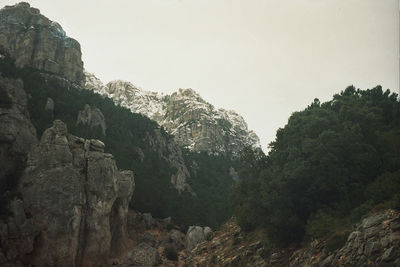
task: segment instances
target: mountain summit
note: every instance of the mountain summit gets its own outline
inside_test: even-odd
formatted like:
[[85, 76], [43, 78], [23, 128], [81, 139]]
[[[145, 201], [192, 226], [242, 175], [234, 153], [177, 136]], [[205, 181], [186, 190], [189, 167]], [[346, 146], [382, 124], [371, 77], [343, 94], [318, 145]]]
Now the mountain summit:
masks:
[[180, 89], [170, 95], [146, 91], [141, 89], [129, 82], [118, 80], [112, 81], [105, 85], [94, 75], [85, 71], [86, 79], [86, 87], [104, 96], [111, 98], [117, 104], [125, 107], [136, 113], [140, 113], [156, 121], [167, 130], [170, 134], [174, 135], [176, 141], [183, 146], [194, 151], [205, 151], [220, 154], [230, 154], [237, 155], [243, 147], [248, 146], [259, 147], [259, 138], [253, 131], [249, 130], [244, 118], [232, 110], [217, 109], [211, 104], [206, 101], [193, 89]]
[[6, 6], [0, 10], [0, 51], [5, 51], [15, 58], [16, 65], [19, 67], [27, 66], [59, 75], [73, 82], [81, 84], [84, 78], [80, 44], [76, 40], [69, 37], [58, 23], [49, 19], [40, 13], [39, 9], [30, 7], [29, 3], [22, 2], [12, 6]]

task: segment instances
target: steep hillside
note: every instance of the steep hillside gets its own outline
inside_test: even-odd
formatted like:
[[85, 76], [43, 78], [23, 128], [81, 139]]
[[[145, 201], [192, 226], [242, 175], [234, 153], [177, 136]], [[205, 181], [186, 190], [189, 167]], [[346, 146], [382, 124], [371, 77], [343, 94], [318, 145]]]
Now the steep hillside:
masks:
[[140, 113], [156, 121], [167, 130], [170, 134], [174, 135], [175, 140], [181, 145], [193, 151], [205, 151], [219, 154], [230, 155], [237, 155], [244, 147], [248, 146], [259, 147], [259, 139], [255, 133], [249, 130], [247, 124], [241, 116], [232, 110], [217, 109], [211, 104], [202, 99], [200, 95], [192, 89], [180, 89], [170, 95], [166, 95], [143, 90], [128, 82], [122, 81], [113, 81], [105, 85], [96, 77], [93, 74], [85, 72], [86, 78], [86, 87], [102, 95], [113, 99], [115, 103], [128, 108], [133, 112]]
[[284, 249], [273, 249], [263, 238], [265, 234], [261, 229], [248, 233], [244, 232], [233, 220], [222, 226], [221, 230], [215, 232], [209, 241], [203, 242], [189, 253], [186, 259], [186, 266], [204, 267], [209, 266], [246, 266], [250, 267], [263, 266], [283, 267], [290, 266], [364, 266], [385, 267], [400, 266], [400, 212], [391, 209], [383, 211], [371, 213], [358, 223], [348, 229], [343, 229], [335, 235], [328, 238], [321, 238], [306, 242], [300, 246], [294, 246]]

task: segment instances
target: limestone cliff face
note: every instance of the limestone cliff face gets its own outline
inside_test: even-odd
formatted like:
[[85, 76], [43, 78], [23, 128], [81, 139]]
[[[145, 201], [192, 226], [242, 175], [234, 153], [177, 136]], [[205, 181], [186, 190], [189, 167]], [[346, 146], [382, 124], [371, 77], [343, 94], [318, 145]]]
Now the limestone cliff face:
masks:
[[3, 264], [9, 263], [32, 264], [39, 266], [76, 266], [109, 265], [109, 259], [124, 253], [126, 248], [130, 246], [127, 231], [127, 221], [128, 205], [133, 193], [134, 187], [133, 175], [131, 171], [119, 171], [111, 154], [104, 153], [104, 144], [97, 140], [87, 140], [68, 134], [66, 126], [63, 122], [56, 120], [53, 126], [43, 133], [40, 143], [34, 146], [29, 154], [26, 168], [18, 184], [19, 199], [15, 199], [10, 206], [13, 216], [0, 223], [1, 233], [1, 246], [0, 259], [3, 254]]
[[40, 14], [39, 10], [31, 7], [28, 3], [22, 2], [13, 6], [7, 6], [0, 10], [0, 49], [4, 50], [10, 54], [16, 61], [16, 66], [29, 66], [37, 69], [54, 73], [64, 77], [73, 82], [81, 83], [84, 79], [80, 45], [77, 41], [67, 36], [65, 32], [59, 24], [50, 20], [46, 17]]
[[0, 76], [0, 161], [0, 184], [3, 185], [7, 183], [15, 183], [15, 181], [6, 181], [9, 180], [13, 180], [15, 172], [22, 171], [23, 165], [26, 160], [27, 155], [32, 145], [37, 143], [36, 135], [36, 131], [30, 121], [27, 106], [27, 97], [25, 92], [23, 89], [23, 84], [21, 80], [6, 79]]
[[214, 106], [202, 99], [200, 95], [191, 89], [180, 89], [170, 95], [166, 95], [145, 91], [128, 82], [122, 81], [114, 81], [105, 85], [97, 78], [92, 74], [86, 72], [86, 87], [102, 95], [112, 98], [115, 103], [128, 108], [133, 112], [140, 113], [156, 121], [170, 133], [174, 135], [177, 143], [195, 151], [205, 151], [224, 154], [229, 153], [236, 154], [245, 146], [250, 146], [259, 147], [259, 140], [256, 134], [248, 129], [247, 125], [242, 116], [231, 110], [217, 109]]

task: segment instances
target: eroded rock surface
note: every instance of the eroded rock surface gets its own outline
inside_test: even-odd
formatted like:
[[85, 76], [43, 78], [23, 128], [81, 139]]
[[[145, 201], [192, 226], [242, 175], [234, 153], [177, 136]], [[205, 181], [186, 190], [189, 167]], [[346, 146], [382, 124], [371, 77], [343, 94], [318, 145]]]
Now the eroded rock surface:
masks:
[[103, 135], [105, 136], [106, 134], [106, 128], [107, 130], [105, 118], [101, 110], [95, 107], [92, 107], [87, 104], [86, 103], [83, 110], [79, 111], [77, 119], [77, 124], [80, 124], [85, 125], [91, 128], [99, 127], [101, 130]]
[[39, 10], [31, 7], [28, 3], [22, 2], [12, 6], [7, 6], [0, 10], [0, 48], [10, 54], [16, 61], [16, 65], [20, 67], [27, 66], [57, 74], [66, 78], [71, 81], [81, 84], [84, 80], [83, 67], [83, 63], [81, 59], [81, 53], [80, 44], [75, 40], [68, 37], [62, 27], [57, 23], [40, 14]]
[[329, 253], [327, 249], [327, 244], [330, 240], [317, 240], [310, 244], [308, 248], [294, 252], [291, 258], [291, 264], [294, 266], [379, 266], [400, 266], [400, 212], [393, 210], [386, 210], [386, 211], [370, 215], [357, 224], [348, 236], [346, 242], [341, 248]]
[[85, 72], [86, 80], [85, 87], [98, 93], [104, 96], [110, 97], [115, 103], [128, 108], [133, 112], [142, 114], [156, 121], [170, 133], [174, 135], [175, 140], [177, 143], [195, 151], [204, 151], [221, 154], [230, 154], [237, 155], [246, 146], [259, 147], [259, 138], [254, 132], [248, 129], [248, 126], [243, 117], [234, 111], [222, 109], [217, 109], [211, 104], [204, 100], [197, 92], [192, 89], [180, 89], [170, 95], [166, 95], [147, 91], [141, 89], [131, 83], [119, 80], [113, 81], [105, 85], [97, 77], [90, 73]]
[[206, 226], [207, 227], [195, 226], [190, 226], [187, 232], [186, 237], [186, 248], [189, 252], [190, 251], [196, 247], [196, 245], [204, 241], [207, 235], [212, 233], [212, 232], [211, 228]]
[[[0, 76], [0, 162], [0, 184], [2, 185], [2, 189], [6, 190], [7, 184], [16, 184], [16, 180], [21, 172], [23, 171], [28, 152], [33, 144], [37, 143], [36, 135], [36, 131], [30, 121], [27, 106], [27, 97], [25, 92], [23, 89], [23, 84], [22, 80], [7, 79]], [[6, 192], [0, 192], [1, 195]]]
[[259, 231], [245, 234], [236, 223], [232, 220], [225, 224], [222, 229], [214, 233], [210, 241], [198, 244], [188, 255], [186, 259], [186, 266], [257, 266], [269, 266], [282, 267], [291, 266], [295, 267], [328, 266], [342, 267], [347, 266], [400, 266], [400, 212], [390, 209], [369, 215], [360, 222], [356, 224], [350, 234], [346, 235], [342, 243], [336, 240], [334, 236], [324, 239], [314, 240], [298, 249], [292, 247], [284, 250], [274, 249], [266, 249], [262, 242], [263, 233]]
[[[85, 266], [98, 265], [107, 266], [110, 258], [120, 255], [130, 246], [127, 231], [127, 222], [128, 204], [132, 196], [134, 188], [133, 175], [131, 171], [119, 171], [111, 154], [103, 153], [104, 144], [97, 140], [87, 140], [68, 134], [66, 125], [60, 121], [56, 120], [51, 128], [47, 129], [43, 134], [39, 144], [34, 147], [28, 157], [27, 166], [19, 184], [20, 199], [14, 207], [14, 215], [8, 221], [8, 226], [12, 221], [16, 227], [9, 227], [2, 236], [2, 242], [8, 242], [4, 249], [9, 262], [20, 261], [21, 264], [33, 264], [37, 266]], [[24, 239], [30, 241], [27, 250], [13, 249], [11, 239]], [[17, 249], [23, 245], [16, 244]]]

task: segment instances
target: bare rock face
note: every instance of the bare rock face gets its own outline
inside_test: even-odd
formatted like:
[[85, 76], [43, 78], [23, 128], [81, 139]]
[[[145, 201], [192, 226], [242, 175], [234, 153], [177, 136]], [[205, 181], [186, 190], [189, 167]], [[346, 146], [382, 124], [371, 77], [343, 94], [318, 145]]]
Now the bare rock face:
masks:
[[170, 95], [161, 94], [154, 92], [146, 91], [139, 88], [131, 83], [119, 80], [113, 81], [105, 85], [97, 77], [90, 73], [85, 72], [86, 80], [85, 87], [107, 97], [111, 98], [115, 103], [130, 109], [133, 112], [142, 114], [154, 120], [160, 125], [164, 127], [169, 133], [173, 134], [176, 142], [180, 145], [194, 151], [205, 151], [218, 154], [228, 154], [237, 155], [246, 146], [259, 147], [259, 138], [254, 132], [248, 129], [248, 126], [242, 116], [232, 110], [217, 109], [211, 104], [204, 100], [197, 92], [192, 89], [180, 89]]
[[106, 134], [106, 123], [105, 118], [101, 110], [95, 107], [92, 107], [87, 104], [86, 103], [83, 110], [79, 111], [77, 119], [77, 124], [81, 124], [89, 126], [90, 128], [99, 127], [100, 127], [103, 135], [105, 136]]
[[[87, 140], [68, 134], [66, 125], [60, 121], [56, 120], [51, 128], [47, 129], [43, 134], [40, 143], [32, 149], [28, 159], [27, 166], [19, 184], [19, 191], [22, 199], [18, 214], [14, 219], [16, 226], [16, 236], [28, 236], [33, 241], [29, 253], [22, 255], [17, 255], [9, 260], [18, 259], [23, 263], [33, 264], [37, 266], [78, 266], [107, 265], [110, 258], [122, 254], [129, 244], [126, 226], [127, 222], [128, 204], [132, 196], [134, 188], [133, 175], [131, 171], [119, 171], [111, 154], [103, 153], [104, 144], [97, 140]], [[27, 221], [33, 230], [25, 234], [21, 228]], [[10, 240], [10, 228], [5, 236]]]
[[30, 150], [31, 146], [37, 142], [36, 135], [36, 131], [30, 121], [27, 106], [27, 97], [25, 92], [23, 89], [23, 84], [21, 80], [6, 79], [0, 76], [0, 161], [0, 184], [3, 185], [8, 182], [17, 182], [15, 181], [5, 181], [15, 178], [10, 178], [18, 171], [22, 171], [27, 155]]
[[190, 226], [187, 232], [186, 237], [186, 248], [189, 252], [190, 251], [196, 247], [196, 245], [204, 241], [207, 235], [212, 232], [211, 228], [207, 227], [194, 226]]
[[368, 216], [355, 226], [352, 232], [348, 235], [347, 239], [342, 247], [332, 252], [328, 253], [327, 248], [328, 241], [323, 240], [312, 243], [309, 248], [304, 249], [294, 252], [291, 258], [291, 265], [296, 266], [381, 266], [400, 266], [400, 212], [391, 209]]
[[50, 20], [46, 17], [40, 14], [39, 10], [31, 7], [28, 3], [22, 2], [12, 6], [7, 6], [0, 10], [0, 47], [11, 55], [16, 61], [16, 66], [29, 66], [38, 69], [54, 73], [64, 77], [71, 81], [81, 84], [84, 80], [83, 67], [83, 63], [81, 59], [81, 53], [80, 44], [75, 40], [66, 36], [65, 32], [59, 24]]

